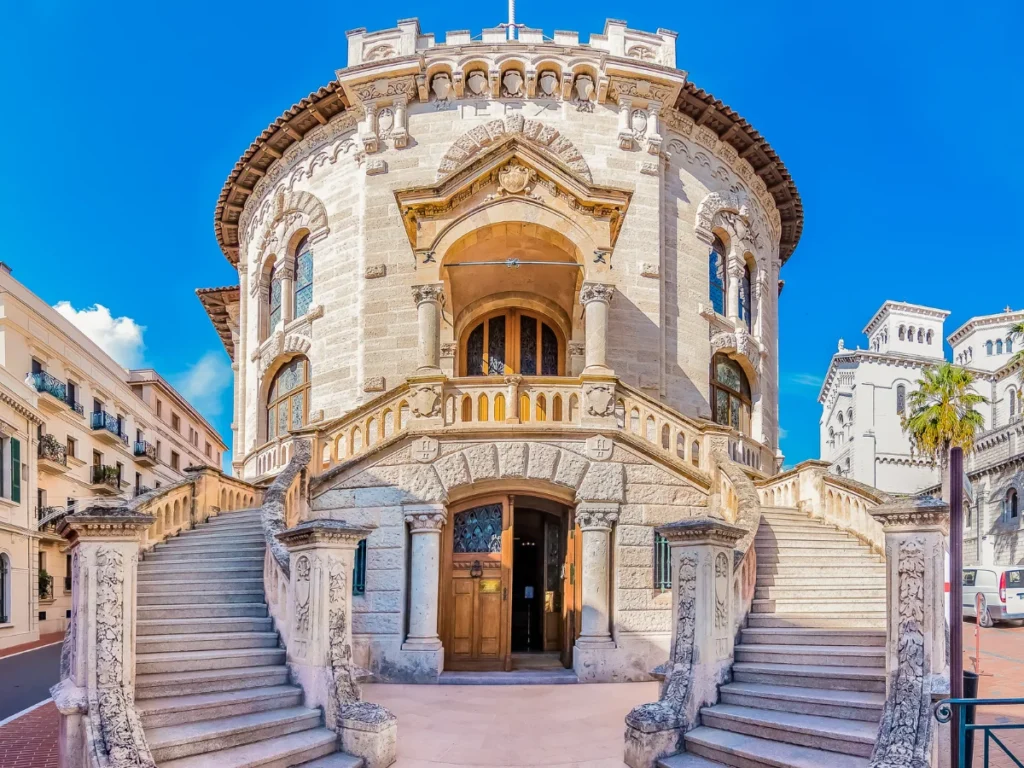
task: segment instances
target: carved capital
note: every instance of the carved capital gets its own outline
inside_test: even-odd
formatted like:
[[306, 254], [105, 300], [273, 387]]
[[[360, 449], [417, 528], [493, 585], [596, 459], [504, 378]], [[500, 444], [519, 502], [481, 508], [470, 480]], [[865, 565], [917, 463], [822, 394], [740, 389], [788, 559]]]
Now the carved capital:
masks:
[[443, 505], [424, 505], [422, 506], [408, 506], [404, 508], [404, 519], [412, 534], [440, 532], [446, 522], [447, 514]]
[[587, 281], [583, 283], [580, 293], [580, 303], [584, 306], [593, 301], [600, 301], [610, 305], [614, 294], [614, 287], [607, 284]]
[[576, 509], [576, 522], [582, 531], [600, 531], [611, 532], [614, 523], [619, 519], [619, 507], [618, 503], [580, 502]]
[[443, 284], [439, 283], [428, 284], [413, 286], [412, 289], [413, 296], [417, 306], [425, 302], [434, 302], [440, 304], [444, 302]]

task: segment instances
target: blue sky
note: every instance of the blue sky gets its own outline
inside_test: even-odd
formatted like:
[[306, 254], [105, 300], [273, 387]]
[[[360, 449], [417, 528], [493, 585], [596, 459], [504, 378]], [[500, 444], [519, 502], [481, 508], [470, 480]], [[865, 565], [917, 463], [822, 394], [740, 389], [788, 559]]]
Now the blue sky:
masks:
[[[947, 334], [970, 316], [1024, 306], [1018, 235], [1023, 197], [1020, 190], [1024, 65], [1020, 35], [1024, 14], [1020, 2], [959, 3], [909, 2], [811, 3], [651, 4], [587, 3], [555, 5], [519, 0], [517, 19], [534, 27], [600, 32], [606, 17], [625, 18], [634, 28], [678, 30], [677, 63], [694, 82], [742, 113], [776, 149], [796, 180], [806, 210], [803, 239], [781, 275], [787, 284], [781, 302], [781, 419], [787, 463], [817, 456], [818, 389], [839, 336], [851, 347], [866, 344], [859, 330], [888, 297], [950, 309]], [[213, 206], [225, 177], [252, 139], [288, 106], [330, 80], [346, 58], [346, 29], [392, 27], [397, 19], [418, 16], [425, 31], [483, 28], [505, 20], [504, 3], [434, 4], [403, 2], [365, 6], [310, 0], [297, 6], [259, 0], [141, 4], [22, 0], [0, 9], [0, 144], [7, 149], [0, 195], [1, 256], [26, 285], [101, 336], [133, 365], [152, 365], [178, 385], [229, 440], [231, 373], [228, 360], [193, 291], [198, 287], [232, 284], [238, 279], [214, 242]]]

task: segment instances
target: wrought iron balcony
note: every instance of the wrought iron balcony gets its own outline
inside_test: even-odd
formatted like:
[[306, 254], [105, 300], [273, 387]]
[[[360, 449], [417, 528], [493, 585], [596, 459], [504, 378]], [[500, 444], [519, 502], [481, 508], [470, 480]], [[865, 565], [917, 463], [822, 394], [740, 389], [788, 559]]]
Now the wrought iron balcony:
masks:
[[41, 461], [40, 468], [45, 470], [48, 463], [54, 471], [58, 472], [67, 467], [67, 450], [65, 445], [61, 443], [50, 434], [45, 434], [41, 438], [38, 444], [38, 457]]
[[121, 481], [117, 467], [106, 465], [93, 465], [91, 468], [90, 481], [93, 486], [99, 486], [98, 490], [110, 490], [114, 492], [120, 492]]
[[127, 447], [129, 440], [128, 435], [123, 432], [121, 420], [114, 416], [103, 411], [96, 411], [91, 414], [91, 427], [94, 431], [98, 431], [99, 436], [113, 435]]
[[135, 441], [133, 453], [137, 460], [143, 464], [156, 464], [157, 460], [156, 447], [145, 441]]
[[37, 392], [48, 395], [64, 404], [80, 415], [84, 414], [83, 406], [71, 397], [67, 384], [48, 373], [44, 371], [28, 374], [28, 378]]
[[41, 506], [37, 508], [37, 520], [40, 522], [46, 521], [50, 518], [59, 516], [66, 513], [66, 508], [59, 506]]

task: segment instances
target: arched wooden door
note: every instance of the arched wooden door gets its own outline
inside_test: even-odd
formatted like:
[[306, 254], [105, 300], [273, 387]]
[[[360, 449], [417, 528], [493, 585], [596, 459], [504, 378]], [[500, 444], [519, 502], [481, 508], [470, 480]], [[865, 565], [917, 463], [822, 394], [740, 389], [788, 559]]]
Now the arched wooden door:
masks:
[[511, 658], [509, 638], [511, 601], [512, 525], [514, 510], [511, 495], [478, 498], [450, 508], [443, 546], [445, 568], [442, 574], [443, 643], [445, 650], [445, 668], [452, 670], [511, 670]]

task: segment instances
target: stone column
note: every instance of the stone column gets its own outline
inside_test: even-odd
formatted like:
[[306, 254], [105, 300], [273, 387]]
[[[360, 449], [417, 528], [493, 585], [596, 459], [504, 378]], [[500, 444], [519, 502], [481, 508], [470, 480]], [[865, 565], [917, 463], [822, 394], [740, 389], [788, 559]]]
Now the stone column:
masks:
[[[294, 281], [295, 275], [294, 264], [291, 259], [286, 259], [283, 263], [279, 263], [275, 274], [280, 277], [281, 283], [282, 298], [281, 309], [282, 327], [294, 319]], [[274, 328], [269, 330], [273, 332]]]
[[302, 523], [276, 535], [288, 550], [290, 577], [288, 595], [289, 609], [288, 660], [293, 676], [303, 688], [307, 707], [324, 707], [326, 727], [338, 733], [342, 750], [365, 761], [366, 768], [385, 768], [396, 760], [397, 719], [383, 707], [362, 701], [351, 646], [352, 582], [355, 549], [371, 530], [337, 520], [318, 519]]
[[133, 513], [123, 506], [93, 505], [63, 519], [59, 533], [68, 540], [72, 563], [72, 615], [65, 635], [61, 658], [61, 681], [50, 690], [62, 719], [58, 747], [61, 768], [82, 768], [97, 760], [105, 764], [156, 768], [134, 704], [136, 595], [138, 552], [146, 529], [155, 521], [153, 516]]
[[739, 255], [735, 253], [734, 247], [730, 247], [730, 252], [727, 258], [727, 299], [726, 314], [729, 319], [739, 323], [739, 307], [740, 285], [743, 275], [743, 262]]
[[440, 337], [441, 307], [443, 300], [443, 284], [438, 283], [413, 286], [413, 295], [417, 305], [418, 315], [418, 375], [440, 374]]
[[[947, 657], [947, 628], [945, 614], [945, 555], [948, 548], [949, 508], [945, 502], [929, 497], [902, 500], [870, 510], [872, 516], [882, 524], [885, 534], [887, 578], [887, 640], [886, 653], [887, 695], [882, 720], [871, 761], [871, 765], [943, 765], [939, 761], [942, 751], [948, 756], [949, 727], [937, 723], [931, 710], [934, 703], [949, 696], [949, 663]], [[960, 625], [960, 610], [955, 610], [957, 630]]]
[[586, 334], [585, 351], [586, 366], [583, 374], [608, 374], [612, 372], [607, 365], [607, 341], [609, 308], [614, 292], [614, 286], [593, 282], [584, 282], [580, 294], [580, 301], [585, 310], [585, 330]]
[[443, 667], [442, 645], [438, 633], [438, 602], [440, 566], [441, 531], [446, 521], [447, 512], [443, 504], [426, 504], [404, 507], [404, 519], [408, 523], [411, 535], [410, 587], [409, 596], [409, 632], [401, 650], [429, 653], [432, 658], [425, 658], [422, 663], [429, 666], [425, 671], [438, 675]]
[[699, 709], [717, 702], [718, 686], [725, 682], [731, 668], [733, 651], [733, 615], [732, 590], [735, 544], [747, 531], [717, 518], [693, 518], [666, 525], [657, 530], [670, 542], [672, 582], [673, 640], [659, 701], [634, 708], [626, 718], [624, 762], [632, 768], [653, 768], [660, 759], [679, 752], [685, 732], [699, 725]]
[[619, 505], [615, 503], [578, 502], [576, 512], [576, 521], [582, 531], [582, 596], [581, 629], [575, 646], [580, 649], [611, 649], [615, 647], [610, 632], [610, 541], [613, 524], [618, 518]]

